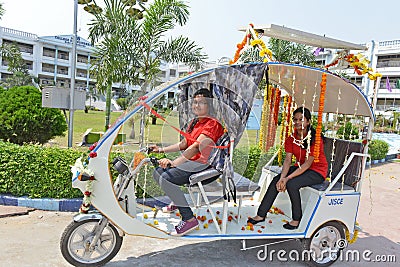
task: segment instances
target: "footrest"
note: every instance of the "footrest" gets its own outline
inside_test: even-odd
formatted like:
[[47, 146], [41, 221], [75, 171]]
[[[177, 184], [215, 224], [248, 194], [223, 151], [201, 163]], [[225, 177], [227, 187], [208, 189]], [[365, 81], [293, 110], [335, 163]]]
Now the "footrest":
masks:
[[244, 194], [242, 193], [247, 193], [250, 195], [255, 192], [259, 190], [260, 190], [260, 186], [256, 183], [241, 175], [237, 173], [234, 173], [234, 178], [233, 176], [234, 183], [236, 187], [236, 192], [239, 193]]

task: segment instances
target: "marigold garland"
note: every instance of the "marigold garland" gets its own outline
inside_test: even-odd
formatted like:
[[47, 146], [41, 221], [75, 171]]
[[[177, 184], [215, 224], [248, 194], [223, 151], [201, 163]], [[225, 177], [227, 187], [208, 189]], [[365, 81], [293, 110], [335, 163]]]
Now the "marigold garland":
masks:
[[266, 47], [266, 46], [263, 40], [261, 39], [256, 39], [251, 41], [250, 45], [254, 47], [254, 46], [258, 46], [262, 48], [261, 49], [259, 52], [259, 56], [262, 58], [267, 57], [264, 59], [264, 63], [265, 62], [271, 61], [272, 57], [272, 51]]
[[333, 66], [337, 65], [339, 62], [339, 60], [343, 60], [347, 61], [350, 65], [350, 66], [354, 68], [355, 72], [359, 75], [362, 75], [367, 74], [369, 79], [372, 80], [376, 80], [378, 76], [379, 77], [382, 77], [382, 74], [375, 72], [373, 72], [373, 69], [367, 66], [371, 63], [370, 62], [365, 56], [360, 53], [356, 55], [352, 54], [341, 56], [333, 62], [325, 66], [326, 69]]
[[139, 152], [135, 152], [137, 153], [134, 153], [134, 164], [133, 168], [136, 168], [142, 160], [146, 157], [143, 153]]
[[322, 125], [322, 118], [324, 107], [325, 96], [326, 88], [327, 77], [326, 73], [323, 73], [322, 76], [321, 84], [320, 85], [321, 89], [320, 94], [319, 101], [318, 118], [317, 123], [315, 140], [314, 151], [314, 162], [319, 162], [320, 147], [321, 143]]
[[292, 108], [292, 96], [288, 96], [287, 112], [286, 121], [286, 130], [285, 139], [291, 134], [292, 130], [291, 110]]
[[266, 152], [265, 148], [266, 136], [268, 124], [269, 109], [268, 108], [268, 96], [269, 88], [271, 87], [270, 85], [266, 85], [264, 89], [264, 96], [262, 110], [262, 115], [261, 120], [260, 131], [259, 148], [264, 152]]
[[274, 127], [274, 120], [273, 122], [274, 114], [274, 101], [276, 94], [276, 92], [277, 88], [271, 87], [270, 92], [269, 110], [268, 127], [268, 131], [265, 149], [267, 152], [272, 145], [273, 145], [275, 136]]
[[234, 56], [234, 59], [229, 61], [229, 64], [234, 64], [239, 59], [240, 55], [240, 53], [247, 43], [248, 38], [252, 37], [251, 36], [250, 34], [246, 34], [244, 38], [241, 43], [238, 43], [237, 45], [237, 49]]
[[[350, 234], [348, 230], [346, 229], [345, 233], [346, 239], [349, 244], [353, 244], [358, 239], [358, 235], [359, 231], [357, 230], [355, 230], [352, 238], [350, 238]], [[360, 225], [357, 223], [356, 221], [356, 225]]]
[[279, 143], [280, 147], [278, 155], [278, 163], [280, 167], [282, 164], [283, 151], [282, 148], [283, 147], [286, 134], [285, 132], [286, 128], [286, 120], [285, 118], [287, 117], [286, 112], [287, 111], [288, 99], [289, 98], [287, 95], [283, 97], [283, 108], [281, 125], [281, 129], [279, 137]]

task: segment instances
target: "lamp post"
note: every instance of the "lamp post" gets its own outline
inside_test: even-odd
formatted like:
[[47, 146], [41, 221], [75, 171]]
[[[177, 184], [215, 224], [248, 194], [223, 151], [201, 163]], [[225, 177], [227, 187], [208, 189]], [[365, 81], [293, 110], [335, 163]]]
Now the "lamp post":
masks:
[[75, 82], [76, 62], [76, 58], [77, 36], [77, 20], [78, 4], [78, 0], [74, 0], [74, 13], [73, 34], [73, 38], [72, 53], [71, 60], [72, 58], [71, 68], [70, 99], [69, 119], [68, 134], [68, 147], [72, 147], [73, 135], [73, 127], [74, 105], [74, 96]]

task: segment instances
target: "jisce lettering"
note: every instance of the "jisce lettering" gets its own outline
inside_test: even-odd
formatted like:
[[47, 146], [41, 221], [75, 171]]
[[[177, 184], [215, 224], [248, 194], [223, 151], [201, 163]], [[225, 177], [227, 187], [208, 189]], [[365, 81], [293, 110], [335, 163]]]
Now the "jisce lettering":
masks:
[[334, 206], [337, 205], [342, 205], [343, 203], [343, 198], [332, 198], [328, 203], [328, 205]]

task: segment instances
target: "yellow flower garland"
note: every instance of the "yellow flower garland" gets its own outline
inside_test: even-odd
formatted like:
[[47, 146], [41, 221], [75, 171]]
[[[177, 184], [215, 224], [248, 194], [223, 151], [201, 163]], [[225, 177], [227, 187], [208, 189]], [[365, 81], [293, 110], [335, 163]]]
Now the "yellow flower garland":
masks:
[[262, 58], [264, 58], [264, 62], [272, 61], [272, 54], [271, 50], [267, 48], [263, 40], [261, 39], [255, 39], [250, 42], [250, 45], [253, 46], [253, 47], [258, 45], [261, 49], [259, 53], [259, 56]]
[[[353, 244], [358, 239], [358, 235], [359, 231], [357, 230], [355, 230], [352, 238], [350, 238], [350, 234], [348, 230], [346, 230], [345, 234], [347, 242], [350, 244]], [[357, 223], [356, 221], [356, 225], [360, 225]]]
[[264, 89], [264, 96], [262, 108], [262, 116], [261, 120], [260, 131], [259, 148], [260, 148], [262, 152], [266, 152], [265, 145], [267, 128], [268, 120], [268, 110], [269, 112], [268, 105], [268, 99], [269, 87], [272, 87], [267, 85], [266, 85]]

